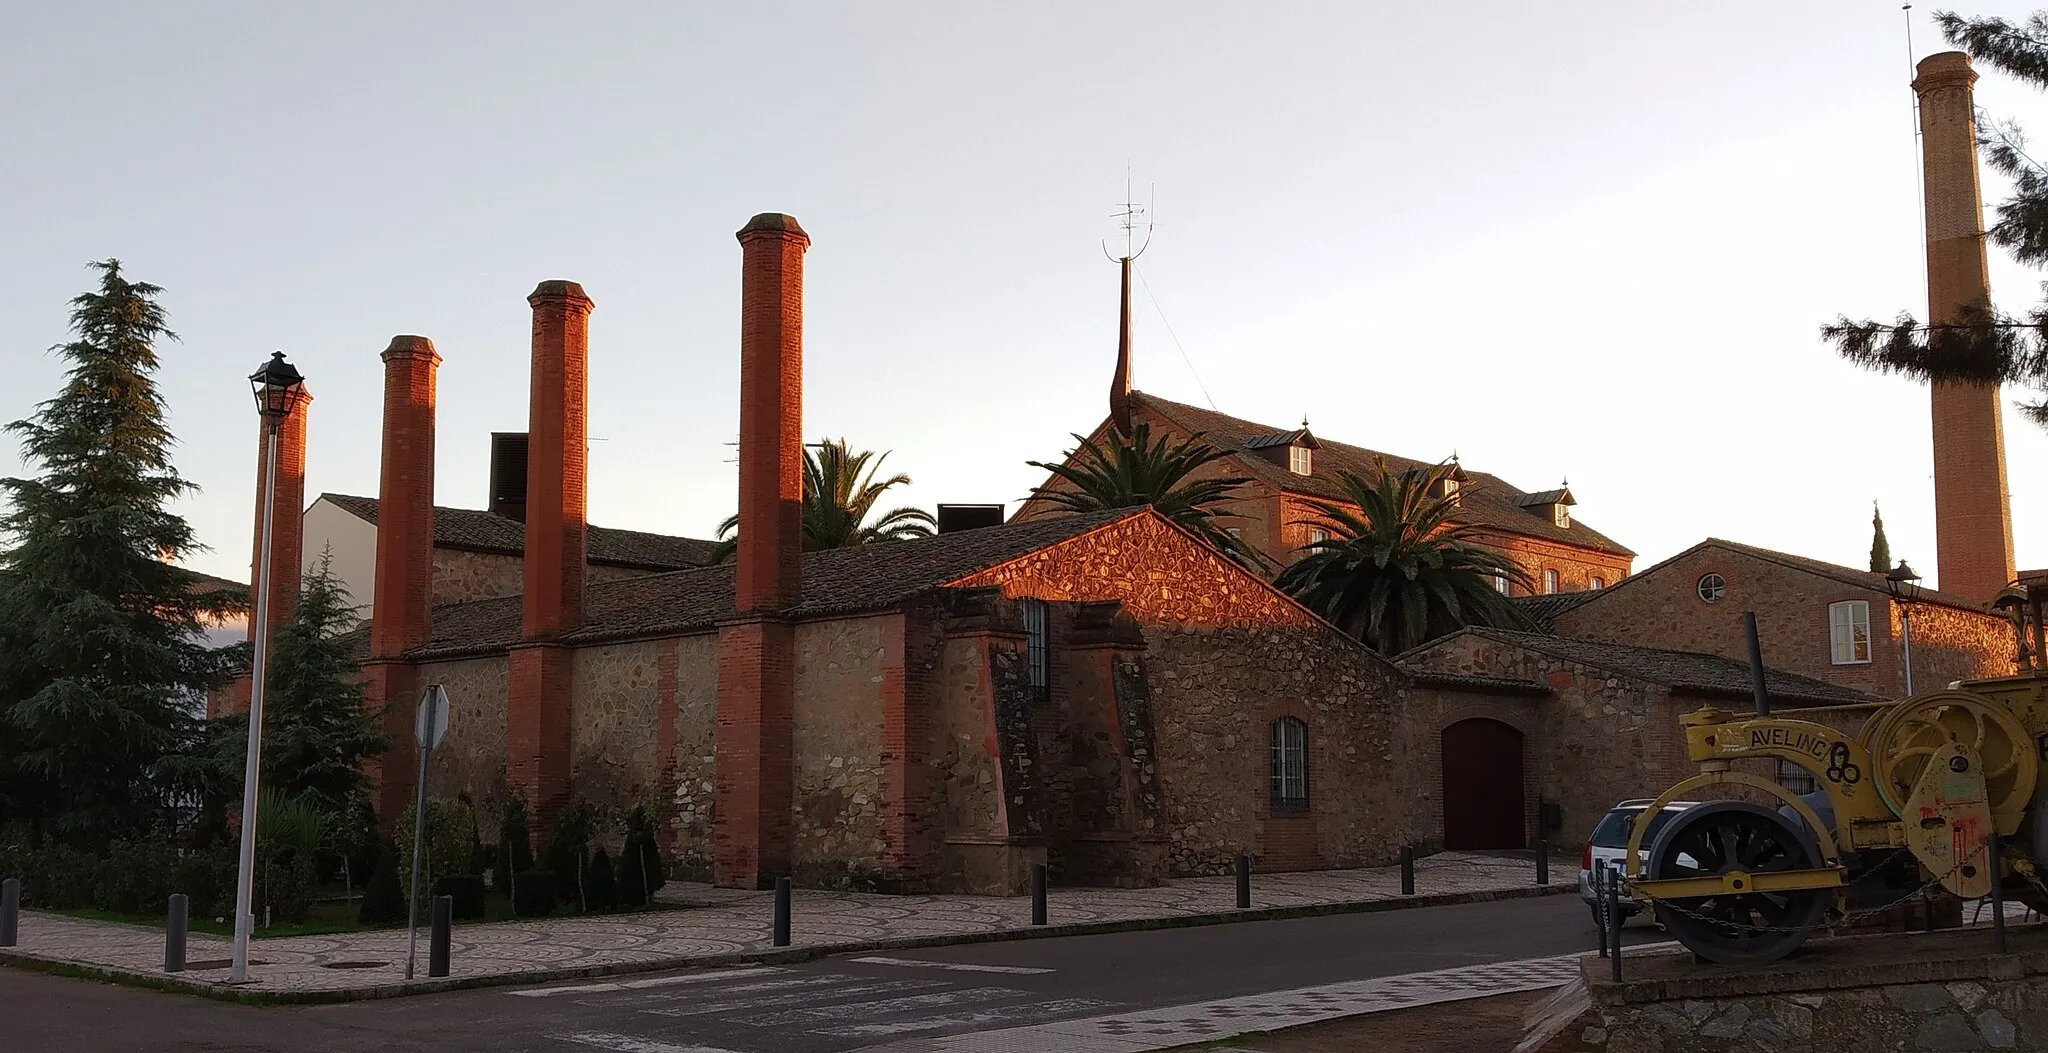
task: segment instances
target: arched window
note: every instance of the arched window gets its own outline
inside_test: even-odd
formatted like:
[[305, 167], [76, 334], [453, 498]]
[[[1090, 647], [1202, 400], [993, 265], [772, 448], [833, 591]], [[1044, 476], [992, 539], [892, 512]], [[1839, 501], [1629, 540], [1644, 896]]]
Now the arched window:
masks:
[[1270, 732], [1270, 803], [1272, 812], [1299, 812], [1308, 810], [1309, 804], [1306, 772], [1307, 750], [1307, 727], [1304, 721], [1294, 717], [1282, 717], [1272, 722]]

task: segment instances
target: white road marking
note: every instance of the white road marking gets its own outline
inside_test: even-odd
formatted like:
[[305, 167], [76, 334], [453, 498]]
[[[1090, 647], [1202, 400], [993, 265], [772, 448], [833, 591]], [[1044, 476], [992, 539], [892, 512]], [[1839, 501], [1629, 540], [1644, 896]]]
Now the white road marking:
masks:
[[585, 1032], [556, 1036], [562, 1040], [618, 1053], [733, 1053], [731, 1051], [709, 1046], [677, 1044], [610, 1033]]
[[[799, 1005], [809, 1002], [943, 986], [941, 981], [911, 980], [845, 985], [846, 976], [811, 978], [803, 983], [814, 988], [758, 997], [711, 1002], [702, 1002], [669, 1008], [639, 1010], [644, 1013], [673, 1017], [716, 1014], [778, 1006]], [[716, 991], [718, 995], [728, 994], [738, 988], [726, 988]], [[773, 986], [798, 986], [797, 981], [788, 981]], [[744, 985], [762, 989], [771, 985]]]
[[1028, 995], [1026, 991], [997, 987], [950, 990], [928, 994], [800, 1009], [778, 1013], [736, 1018], [736, 1022], [757, 1027], [779, 1027], [818, 1021], [831, 1022], [842, 1020], [871, 1018], [889, 1014], [953, 1005], [965, 1002], [984, 1002]]
[[918, 967], [957, 971], [1027, 975], [1052, 973], [1057, 970], [1046, 968], [986, 965], [906, 959], [886, 957], [863, 957], [850, 960], [857, 963], [909, 967]]
[[834, 1037], [873, 1038], [953, 1027], [979, 1027], [992, 1024], [1000, 1025], [1016, 1019], [1053, 1016], [1109, 1008], [1118, 1003], [1078, 998], [1025, 1004], [924, 1017], [898, 1022], [870, 1022], [815, 1029], [810, 1033]]
[[747, 967], [689, 973], [640, 980], [516, 990], [505, 993], [522, 997], [545, 997], [657, 987], [701, 982], [738, 976], [769, 975], [783, 970], [765, 967]]

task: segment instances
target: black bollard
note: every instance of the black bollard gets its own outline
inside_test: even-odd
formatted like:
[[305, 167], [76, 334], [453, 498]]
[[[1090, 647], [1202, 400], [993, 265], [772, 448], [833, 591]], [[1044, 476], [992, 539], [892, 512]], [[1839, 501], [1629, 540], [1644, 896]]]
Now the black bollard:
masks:
[[789, 946], [790, 942], [791, 888], [791, 879], [785, 876], [777, 878], [775, 889], [773, 931], [773, 945], [779, 947]]
[[1235, 865], [1236, 889], [1236, 905], [1238, 909], [1249, 909], [1251, 905], [1251, 864], [1248, 854], [1241, 853], [1236, 856]]
[[1412, 846], [1404, 845], [1401, 850], [1400, 860], [1401, 894], [1405, 896], [1411, 896], [1415, 894], [1414, 854]]
[[1607, 884], [1607, 906], [1611, 947], [1610, 961], [1612, 981], [1619, 983], [1622, 976], [1622, 917], [1620, 905], [1621, 887], [1621, 868], [1617, 865], [1610, 874]]
[[453, 897], [448, 895], [434, 897], [432, 909], [432, 926], [430, 938], [430, 957], [428, 973], [429, 978], [448, 977], [450, 968], [450, 959]]
[[1034, 864], [1031, 873], [1031, 925], [1042, 926], [1047, 924], [1047, 872], [1045, 864]]
[[1998, 835], [1994, 829], [1987, 839], [1988, 863], [1990, 870], [1994, 953], [2004, 955], [2007, 949], [2002, 882], [2002, 853]]
[[0, 947], [16, 946], [18, 939], [19, 906], [20, 900], [20, 881], [16, 878], [8, 878], [0, 881]]
[[185, 968], [186, 949], [188, 929], [189, 899], [187, 895], [180, 893], [170, 895], [168, 902], [164, 967], [165, 972], [182, 972]]
[[1605, 867], [1595, 866], [1590, 874], [1591, 887], [1595, 897], [1593, 913], [1595, 918], [1600, 958], [1606, 958], [1609, 954], [1609, 937], [1605, 887]]
[[1549, 868], [1548, 845], [1547, 839], [1539, 839], [1536, 844], [1536, 884], [1540, 886], [1547, 886], [1549, 882]]

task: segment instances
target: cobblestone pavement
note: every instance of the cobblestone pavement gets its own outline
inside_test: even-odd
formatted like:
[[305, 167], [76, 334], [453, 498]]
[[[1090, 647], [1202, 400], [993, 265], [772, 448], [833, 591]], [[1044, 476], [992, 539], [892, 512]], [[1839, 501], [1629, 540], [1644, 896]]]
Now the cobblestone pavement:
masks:
[[[426, 981], [426, 936], [420, 937], [418, 981], [403, 980], [407, 938], [404, 930], [256, 940], [251, 949], [250, 983], [238, 990], [276, 996], [367, 997], [446, 987], [450, 982], [518, 982], [705, 964], [771, 952], [772, 894], [673, 884], [660, 894], [663, 901], [693, 908], [623, 915], [463, 925], [454, 930], [449, 981]], [[1027, 897], [897, 896], [801, 890], [794, 896], [791, 950], [825, 950], [962, 941], [1031, 929]], [[224, 938], [194, 935], [187, 946], [188, 972], [162, 973], [163, 935], [158, 929], [27, 912], [22, 919], [19, 946], [1, 954], [203, 987], [224, 984], [230, 945]], [[1054, 889], [1050, 894], [1046, 935], [1096, 925], [1235, 914], [1232, 877], [1185, 878], [1151, 889]], [[1255, 912], [1401, 899], [1397, 868], [1255, 875], [1252, 901]], [[1422, 901], [1534, 889], [1532, 860], [1445, 852], [1416, 862], [1416, 892]], [[1553, 889], [1569, 892], [1572, 870], [1553, 874]]]

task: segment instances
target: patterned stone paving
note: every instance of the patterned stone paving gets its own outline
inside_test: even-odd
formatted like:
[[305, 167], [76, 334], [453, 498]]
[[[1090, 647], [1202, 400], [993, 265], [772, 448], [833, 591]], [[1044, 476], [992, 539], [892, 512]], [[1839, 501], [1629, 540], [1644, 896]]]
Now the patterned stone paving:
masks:
[[[518, 982], [702, 964], [771, 952], [772, 894], [670, 884], [659, 898], [691, 909], [589, 918], [559, 918], [458, 926], [453, 933], [450, 981]], [[799, 890], [792, 901], [792, 948], [832, 950], [967, 940], [995, 933], [1030, 929], [1028, 897], [898, 896]], [[426, 938], [421, 933], [416, 981], [403, 980], [407, 938], [403, 930], [258, 940], [252, 945], [251, 993], [364, 996], [443, 986], [426, 980]], [[201, 984], [225, 984], [226, 968], [163, 974], [163, 934], [158, 929], [25, 912], [18, 946], [5, 954]], [[1234, 879], [1228, 876], [1182, 879], [1151, 889], [1053, 889], [1047, 903], [1051, 934], [1070, 926], [1234, 914]], [[1253, 908], [1279, 909], [1363, 903], [1400, 898], [1397, 868], [1255, 875]], [[1416, 893], [1428, 897], [1484, 894], [1533, 887], [1532, 861], [1445, 852], [1416, 862]], [[195, 935], [188, 942], [187, 960], [208, 965], [231, 956], [225, 938]], [[1553, 890], [1571, 892], [1572, 870], [1553, 873]]]

